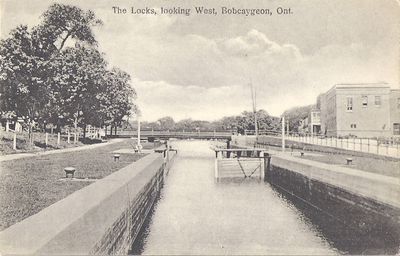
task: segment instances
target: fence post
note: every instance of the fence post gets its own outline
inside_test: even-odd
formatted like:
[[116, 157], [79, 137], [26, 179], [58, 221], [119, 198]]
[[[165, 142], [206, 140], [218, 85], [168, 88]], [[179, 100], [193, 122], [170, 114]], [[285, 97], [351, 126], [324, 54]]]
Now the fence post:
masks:
[[60, 132], [58, 132], [57, 135], [57, 145], [60, 145]]
[[47, 148], [48, 145], [48, 134], [46, 131], [45, 136], [45, 144]]
[[13, 137], [13, 150], [16, 150], [17, 149], [16, 144], [16, 132], [14, 132]]
[[67, 133], [67, 137], [68, 135], [67, 139], [67, 143], [70, 144], [70, 131], [68, 128]]

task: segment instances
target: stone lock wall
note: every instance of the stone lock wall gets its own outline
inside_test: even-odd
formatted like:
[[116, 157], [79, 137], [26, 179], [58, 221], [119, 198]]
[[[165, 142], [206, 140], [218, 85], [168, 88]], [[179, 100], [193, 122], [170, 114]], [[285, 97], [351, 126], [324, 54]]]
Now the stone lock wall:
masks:
[[124, 255], [128, 253], [128, 251], [135, 240], [141, 228], [161, 189], [164, 178], [164, 165], [162, 165], [151, 180], [145, 185], [135, 198], [130, 201], [128, 207], [106, 232], [103, 237], [94, 247], [89, 254], [114, 255]]
[[100, 180], [71, 194], [67, 197], [44, 209], [40, 212], [0, 232], [0, 254], [25, 255], [30, 254], [61, 255], [87, 255], [91, 254], [114, 255], [122, 255], [127, 254], [138, 234], [162, 186], [166, 171], [170, 168], [175, 153], [171, 152], [166, 159], [160, 153], [152, 153]]

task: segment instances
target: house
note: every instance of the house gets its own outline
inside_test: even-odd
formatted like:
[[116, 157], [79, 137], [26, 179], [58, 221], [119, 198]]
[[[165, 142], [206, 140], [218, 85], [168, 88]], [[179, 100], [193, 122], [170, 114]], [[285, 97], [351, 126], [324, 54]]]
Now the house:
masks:
[[400, 90], [394, 90], [386, 83], [363, 83], [361, 84], [337, 84], [325, 93], [320, 96], [321, 124], [321, 133], [330, 136], [346, 136], [369, 137], [375, 137], [399, 135], [400, 131]]
[[306, 118], [302, 120], [299, 126], [299, 132], [304, 133], [312, 135], [311, 136], [319, 134], [321, 130], [320, 110], [315, 108], [313, 109], [312, 109]]

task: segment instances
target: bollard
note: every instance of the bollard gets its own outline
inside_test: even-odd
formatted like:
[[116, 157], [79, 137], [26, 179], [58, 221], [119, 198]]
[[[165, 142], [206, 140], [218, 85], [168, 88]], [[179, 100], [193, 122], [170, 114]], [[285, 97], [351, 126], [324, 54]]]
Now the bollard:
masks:
[[352, 163], [352, 158], [346, 158], [347, 165], [351, 165]]
[[67, 179], [68, 177], [68, 175], [71, 174], [71, 178], [75, 177], [74, 176], [75, 168], [73, 167], [68, 167], [64, 168], [64, 169], [66, 176]]
[[119, 154], [115, 154], [113, 155], [114, 161], [118, 160], [119, 162], [120, 155]]
[[60, 145], [60, 132], [58, 132], [57, 137], [57, 145]]
[[13, 150], [16, 150], [17, 149], [16, 144], [16, 132], [14, 132], [13, 139]]

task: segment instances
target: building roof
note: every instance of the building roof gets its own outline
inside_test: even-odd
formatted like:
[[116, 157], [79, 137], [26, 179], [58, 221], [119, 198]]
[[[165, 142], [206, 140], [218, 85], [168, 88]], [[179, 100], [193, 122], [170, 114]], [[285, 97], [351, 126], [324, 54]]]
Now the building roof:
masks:
[[378, 82], [376, 83], [342, 83], [336, 84], [325, 93], [327, 93], [335, 89], [341, 89], [360, 88], [390, 88], [389, 84], [385, 82]]
[[377, 83], [348, 83], [336, 84], [332, 87], [335, 88], [390, 88], [390, 86], [385, 82], [381, 82]]

